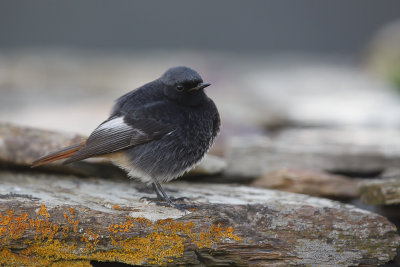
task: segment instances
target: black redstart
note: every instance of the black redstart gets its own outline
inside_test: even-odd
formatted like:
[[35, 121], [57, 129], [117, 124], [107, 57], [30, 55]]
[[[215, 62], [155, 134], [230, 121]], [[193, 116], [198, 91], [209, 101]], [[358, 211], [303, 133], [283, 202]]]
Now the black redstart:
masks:
[[31, 165], [34, 167], [61, 159], [66, 159], [63, 164], [70, 163], [92, 157], [106, 157], [111, 159], [114, 163], [127, 171], [129, 176], [137, 178], [147, 184], [152, 184], [159, 199], [164, 199], [170, 206], [177, 207], [164, 191], [160, 184], [178, 178], [196, 165], [210, 148], [219, 131], [220, 125], [220, 119], [218, 111], [214, 103], [205, 93], [203, 89], [211, 84], [204, 83], [200, 75], [195, 71], [187, 67], [171, 67], [161, 77], [134, 90], [124, 95], [117, 100], [113, 107], [110, 117], [96, 128], [86, 141], [54, 152], [35, 160]]

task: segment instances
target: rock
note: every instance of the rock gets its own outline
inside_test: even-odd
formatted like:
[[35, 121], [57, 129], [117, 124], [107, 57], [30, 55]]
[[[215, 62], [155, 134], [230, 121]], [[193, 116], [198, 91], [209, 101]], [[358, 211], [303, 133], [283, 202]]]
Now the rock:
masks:
[[281, 123], [286, 122], [285, 125], [325, 127], [341, 127], [349, 125], [360, 127], [398, 127], [400, 123], [400, 99], [393, 86], [349, 64], [344, 63], [337, 59], [329, 59], [325, 61], [320, 59], [294, 57], [292, 58], [280, 58], [274, 61], [268, 59], [268, 64], [264, 63], [244, 65], [240, 76], [241, 88], [247, 88], [242, 91], [240, 103], [244, 103], [248, 109], [253, 111], [251, 119], [268, 127], [271, 122], [271, 114], [278, 118]]
[[227, 170], [224, 176], [249, 177], [257, 177], [270, 171], [283, 168], [293, 168], [314, 170], [345, 174], [350, 176], [365, 177], [376, 176], [388, 169], [395, 168], [400, 165], [400, 132], [396, 130], [373, 128], [365, 129], [361, 128], [355, 129], [320, 129], [299, 129], [285, 130], [270, 138], [262, 136], [233, 138], [228, 142], [226, 150]]
[[32, 161], [49, 152], [80, 142], [86, 138], [80, 135], [69, 133], [58, 133], [51, 131], [35, 129], [35, 128], [19, 126], [8, 123], [0, 123], [0, 161], [16, 165], [23, 165], [30, 166]]
[[274, 171], [268, 172], [252, 182], [253, 186], [279, 190], [316, 196], [329, 198], [342, 199], [355, 198], [358, 196], [357, 191], [357, 185], [360, 179], [351, 179], [347, 177], [338, 175], [334, 175], [316, 171], [288, 169], [280, 169]]
[[358, 188], [359, 193], [361, 197], [362, 202], [369, 205], [389, 205], [400, 204], [400, 179], [392, 178], [394, 179], [380, 179], [366, 180], [359, 183]]
[[[22, 167], [30, 167], [32, 161], [48, 153], [70, 145], [78, 143], [87, 138], [81, 135], [69, 133], [57, 132], [38, 129], [30, 127], [24, 127], [6, 123], [0, 123], [0, 160], [3, 164]], [[87, 176], [114, 177], [125, 177], [125, 173], [105, 159], [99, 158], [92, 158], [83, 161], [67, 165], [61, 165], [62, 161], [58, 161], [50, 164], [39, 167], [41, 170], [56, 171]], [[214, 175], [221, 173], [226, 168], [226, 162], [217, 156], [207, 155], [198, 166], [187, 174], [187, 176]]]
[[213, 155], [207, 154], [199, 164], [188, 173], [187, 172], [186, 176], [201, 176], [216, 175], [221, 173], [225, 170], [227, 165], [226, 161], [219, 157]]
[[[0, 162], [5, 166], [17, 168], [30, 168], [32, 162], [36, 159], [48, 153], [70, 145], [78, 143], [85, 139], [85, 136], [72, 133], [63, 133], [27, 127], [19, 126], [8, 123], [0, 123]], [[96, 176], [113, 178], [125, 176], [124, 172], [107, 161], [99, 158], [95, 158], [67, 165], [61, 165], [62, 161], [52, 163], [37, 168], [34, 170], [42, 170], [56, 172], [69, 173], [84, 176]]]
[[260, 266], [316, 265], [329, 266], [375, 266], [387, 262], [393, 258], [400, 243], [400, 238], [394, 226], [382, 216], [333, 201], [297, 194], [225, 184], [197, 184], [180, 182], [168, 184], [165, 188], [173, 197], [187, 197], [188, 213], [171, 208], [159, 206], [139, 200], [144, 196], [149, 196], [144, 187], [127, 180], [113, 181], [94, 178], [81, 179], [71, 176], [0, 172], [0, 261], [1, 265], [48, 265], [53, 263], [89, 265], [89, 260], [119, 262], [143, 266], [165, 264], [169, 266], [194, 265], [217, 266], [247, 265]]

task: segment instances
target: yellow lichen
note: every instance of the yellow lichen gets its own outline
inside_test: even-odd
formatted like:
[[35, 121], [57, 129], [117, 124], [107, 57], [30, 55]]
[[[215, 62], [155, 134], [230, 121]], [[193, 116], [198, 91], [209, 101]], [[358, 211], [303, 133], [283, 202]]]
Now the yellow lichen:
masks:
[[125, 223], [116, 224], [112, 223], [108, 228], [109, 232], [116, 234], [119, 232], [129, 232], [131, 228], [133, 228], [134, 227], [132, 219], [128, 217]]
[[3, 215], [3, 213], [0, 213], [0, 239], [1, 237], [3, 242], [4, 242], [8, 240], [13, 240], [21, 238], [23, 233], [25, 232], [25, 230], [29, 228], [28, 217], [28, 213], [24, 213], [19, 216], [15, 216], [13, 210], [6, 211], [6, 215]]
[[[78, 213], [72, 208], [68, 209], [68, 213], [64, 214], [65, 223], [55, 223], [50, 220], [50, 215], [45, 205], [41, 205], [36, 215], [29, 217], [27, 212], [17, 216], [14, 211], [0, 212], [0, 265], [9, 265], [40, 266], [57, 264], [57, 266], [89, 266], [90, 260], [107, 261], [118, 261], [136, 265], [145, 263], [150, 264], [164, 265], [183, 255], [184, 244], [191, 243], [200, 248], [208, 248], [226, 239], [240, 241], [239, 237], [233, 233], [234, 228], [215, 225], [198, 227], [192, 222], [181, 222], [170, 219], [160, 220], [154, 223], [144, 218], [135, 218], [127, 217], [124, 221], [110, 224], [108, 228], [109, 233], [102, 233], [104, 237], [97, 233], [90, 227], [77, 232], [79, 221], [75, 217]], [[26, 248], [14, 252], [10, 249], [11, 245], [10, 241], [21, 239], [27, 229], [36, 234], [34, 239], [23, 241]], [[147, 234], [137, 237], [137, 229], [143, 229]], [[75, 237], [82, 241], [82, 244], [74, 243]], [[104, 246], [108, 247], [112, 245], [113, 249], [104, 251]], [[102, 246], [98, 247], [101, 240]], [[109, 245], [103, 243], [109, 241]]]
[[88, 260], [76, 260], [66, 261], [62, 260], [60, 261], [59, 261], [51, 263], [51, 267], [92, 267], [92, 266]]
[[90, 250], [94, 250], [99, 241], [99, 237], [100, 235], [93, 232], [91, 228], [88, 228], [86, 232], [82, 235], [81, 240], [82, 241], [87, 243], [85, 249]]
[[57, 240], [48, 241], [50, 240], [42, 242], [37, 242], [29, 246], [28, 248], [23, 250], [20, 254], [30, 256], [37, 261], [41, 260], [49, 263], [60, 260], [73, 260], [79, 258], [73, 251], [77, 248], [76, 245], [70, 245]]
[[[74, 220], [74, 216], [73, 215], [71, 216], [65, 213], [64, 216], [64, 217], [67, 221], [70, 226], [72, 226], [73, 232], [76, 233], [77, 231], [77, 227], [79, 223], [79, 220]], [[75, 214], [74, 212], [73, 214]]]
[[75, 208], [68, 208], [68, 210], [71, 214], [71, 215], [75, 216], [75, 212], [76, 213], [74, 209]]
[[127, 238], [129, 239], [119, 238], [115, 245], [115, 249], [105, 252], [97, 252], [92, 255], [92, 258], [103, 261], [105, 260], [110, 261], [119, 261], [131, 264], [141, 264], [145, 262], [152, 264], [165, 264], [168, 257], [178, 257], [182, 255], [183, 249], [182, 238], [176, 235], [167, 234], [160, 232], [153, 232], [143, 237]]
[[0, 266], [32, 266], [33, 264], [32, 260], [29, 256], [18, 255], [14, 253], [9, 249], [5, 248], [0, 251]]
[[[153, 223], [149, 220], [145, 218], [137, 217], [139, 218], [134, 218], [133, 220], [138, 223], [145, 224], [147, 226], [151, 226], [152, 224]], [[131, 217], [127, 217], [128, 220]]]
[[209, 231], [204, 232], [200, 232], [195, 238], [196, 234], [192, 235], [192, 239], [196, 246], [200, 248], [210, 248], [214, 243], [218, 243], [221, 242], [221, 239], [224, 238], [232, 239], [236, 241], [240, 241], [241, 240], [237, 235], [233, 234], [234, 229], [231, 227], [223, 227], [219, 224], [217, 225], [212, 225]]
[[165, 264], [175, 258], [182, 256], [184, 248], [184, 242], [188, 239], [200, 248], [210, 248], [213, 244], [221, 242], [221, 239], [225, 238], [239, 241], [240, 239], [237, 235], [233, 234], [234, 229], [231, 227], [223, 227], [220, 225], [213, 225], [204, 232], [196, 233], [192, 230], [196, 227], [193, 222], [177, 222], [171, 219], [159, 220], [155, 223], [143, 218], [138, 218], [132, 219], [128, 217], [125, 222], [117, 224], [111, 224], [108, 229], [112, 235], [124, 232], [130, 232], [132, 228], [135, 229], [132, 221], [140, 223], [146, 226], [153, 226], [153, 231], [149, 234], [143, 237], [139, 237], [127, 239], [121, 237], [111, 236], [111, 241], [116, 250], [110, 251], [103, 253], [95, 254], [104, 260], [116, 260], [132, 264], [141, 264], [144, 262], [151, 264]]
[[50, 215], [47, 211], [47, 209], [44, 204], [41, 204], [41, 207], [37, 213], [39, 214], [37, 215], [40, 215], [46, 218], [47, 220], [50, 216]]

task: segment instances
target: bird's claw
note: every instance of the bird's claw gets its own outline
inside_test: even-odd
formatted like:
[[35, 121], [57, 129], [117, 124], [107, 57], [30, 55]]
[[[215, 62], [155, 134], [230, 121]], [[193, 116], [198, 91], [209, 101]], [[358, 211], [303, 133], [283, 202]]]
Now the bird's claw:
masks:
[[[171, 202], [165, 201], [164, 199], [156, 197], [157, 198], [145, 197], [141, 197], [140, 200], [143, 201], [147, 201], [155, 204], [159, 206], [170, 207], [172, 207], [182, 211], [187, 211], [187, 206], [189, 205], [183, 204], [179, 204], [173, 203], [176, 201], [184, 201], [188, 199], [187, 197], [173, 198], [172, 196], [171, 201]], [[172, 202], [173, 200], [174, 202]]]

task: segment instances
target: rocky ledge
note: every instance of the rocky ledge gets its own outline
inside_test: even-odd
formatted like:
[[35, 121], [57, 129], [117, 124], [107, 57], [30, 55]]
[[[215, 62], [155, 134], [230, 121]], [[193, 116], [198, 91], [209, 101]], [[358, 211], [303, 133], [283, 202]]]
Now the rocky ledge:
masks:
[[400, 243], [400, 238], [394, 225], [382, 216], [334, 201], [298, 194], [225, 184], [205, 184], [177, 182], [166, 185], [167, 192], [176, 198], [185, 197], [180, 203], [186, 204], [187, 212], [157, 205], [140, 198], [153, 196], [153, 192], [144, 186], [127, 179], [106, 180], [99, 178], [80, 178], [73, 176], [36, 173], [15, 173], [4, 171], [0, 173], [0, 265], [26, 266], [51, 264], [89, 266], [91, 261], [121, 262], [135, 265], [202, 266], [285, 266], [289, 265], [326, 266], [374, 266], [387, 262], [393, 258]]

